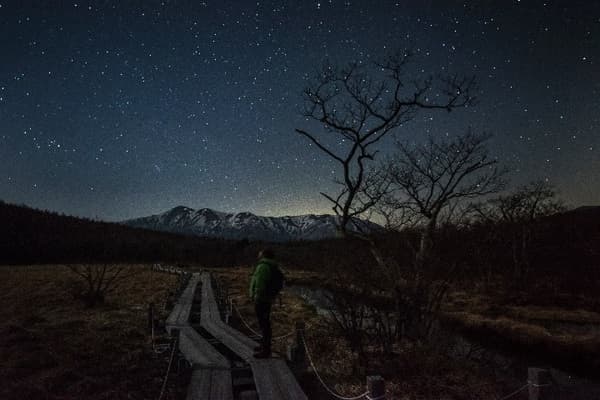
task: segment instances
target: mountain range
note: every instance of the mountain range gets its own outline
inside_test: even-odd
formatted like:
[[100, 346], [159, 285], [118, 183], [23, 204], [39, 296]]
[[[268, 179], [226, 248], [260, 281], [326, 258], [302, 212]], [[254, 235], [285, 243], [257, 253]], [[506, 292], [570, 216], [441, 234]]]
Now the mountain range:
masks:
[[[134, 227], [192, 235], [230, 239], [243, 239], [281, 242], [295, 240], [319, 240], [336, 236], [336, 224], [340, 217], [332, 215], [309, 215], [274, 217], [258, 216], [249, 212], [227, 213], [205, 208], [196, 210], [185, 206], [179, 206], [160, 214], [123, 221], [123, 224]], [[356, 230], [356, 224], [360, 224], [363, 229], [370, 230], [380, 228], [377, 224], [356, 219], [351, 224], [351, 229]]]

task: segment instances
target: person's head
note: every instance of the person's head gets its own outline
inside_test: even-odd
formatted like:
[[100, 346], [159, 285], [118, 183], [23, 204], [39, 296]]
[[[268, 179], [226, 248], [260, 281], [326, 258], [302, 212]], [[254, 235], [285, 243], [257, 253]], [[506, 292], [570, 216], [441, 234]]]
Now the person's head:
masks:
[[262, 249], [258, 254], [258, 258], [260, 259], [263, 258], [273, 259], [275, 256], [273, 250], [268, 248], [264, 248], [266, 249]]

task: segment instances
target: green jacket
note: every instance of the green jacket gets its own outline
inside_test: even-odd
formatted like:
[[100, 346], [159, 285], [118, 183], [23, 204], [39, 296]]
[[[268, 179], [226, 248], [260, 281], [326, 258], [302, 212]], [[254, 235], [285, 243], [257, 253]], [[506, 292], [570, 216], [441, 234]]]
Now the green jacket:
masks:
[[249, 292], [251, 299], [255, 302], [268, 302], [272, 301], [268, 293], [267, 287], [271, 279], [271, 270], [273, 267], [277, 267], [277, 263], [273, 259], [261, 258], [258, 263], [251, 278]]

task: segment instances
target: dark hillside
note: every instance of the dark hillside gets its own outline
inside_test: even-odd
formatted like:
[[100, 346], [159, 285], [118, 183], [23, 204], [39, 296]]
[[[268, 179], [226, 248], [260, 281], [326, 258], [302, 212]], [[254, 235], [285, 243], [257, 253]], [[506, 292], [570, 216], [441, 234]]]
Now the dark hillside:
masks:
[[266, 246], [272, 247], [285, 266], [319, 270], [334, 264], [339, 265], [369, 256], [367, 247], [360, 241], [353, 243], [335, 239], [266, 244], [262, 242], [243, 240], [238, 241], [185, 235], [135, 228], [115, 223], [109, 223], [80, 218], [0, 202], [0, 264], [65, 263], [102, 262], [165, 262], [217, 266], [252, 265], [259, 250]]
[[244, 240], [238, 241], [185, 235], [155, 231], [63, 215], [54, 212], [38, 210], [23, 206], [0, 202], [0, 264], [94, 263], [101, 262], [163, 262], [204, 265], [216, 267], [254, 264], [259, 250], [266, 246], [273, 247], [284, 266], [317, 270], [356, 261], [360, 258], [369, 258], [368, 250], [362, 242], [351, 243], [335, 239], [266, 244], [262, 242]]
[[[110, 262], [165, 262], [219, 267], [254, 264], [257, 252], [266, 245], [273, 248], [283, 266], [316, 271], [330, 271], [334, 269], [358, 268], [364, 271], [377, 267], [365, 242], [358, 240], [344, 240], [334, 239], [266, 244], [262, 242], [244, 240], [238, 241], [190, 236], [147, 230], [63, 215], [0, 202], [0, 264]], [[458, 264], [457, 274], [472, 282], [491, 282], [515, 289], [526, 289], [528, 293], [549, 295], [538, 297], [555, 298], [560, 291], [590, 295], [600, 286], [600, 207], [585, 207], [540, 219], [530, 226], [484, 223], [463, 227], [445, 226], [438, 233], [436, 251], [441, 269]], [[378, 235], [375, 239], [383, 253], [395, 259], [400, 266], [409, 267], [419, 234], [413, 230]], [[526, 253], [527, 269], [515, 269], [515, 249]], [[527, 233], [527, 248], [521, 248], [520, 238], [523, 232]]]
[[239, 261], [236, 257], [241, 254], [239, 246], [244, 244], [239, 242], [193, 237], [152, 231], [128, 227], [113, 223], [108, 223], [67, 216], [52, 212], [37, 210], [24, 206], [13, 205], [0, 202], [0, 264], [67, 263], [104, 262], [152, 262], [199, 263], [204, 265], [219, 266], [233, 265]]

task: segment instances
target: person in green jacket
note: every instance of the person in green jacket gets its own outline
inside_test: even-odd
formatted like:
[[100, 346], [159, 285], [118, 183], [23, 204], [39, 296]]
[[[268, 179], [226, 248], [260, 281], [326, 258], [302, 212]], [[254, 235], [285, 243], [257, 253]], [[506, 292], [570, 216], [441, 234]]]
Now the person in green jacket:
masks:
[[264, 249], [258, 253], [258, 263], [255, 269], [250, 282], [250, 296], [255, 305], [255, 310], [258, 322], [262, 335], [261, 345], [255, 348], [254, 358], [267, 358], [271, 356], [271, 344], [272, 332], [270, 316], [273, 300], [269, 286], [271, 282], [272, 270], [278, 267], [274, 259], [274, 252], [269, 249]]

